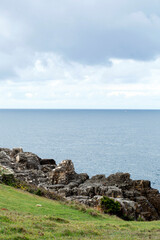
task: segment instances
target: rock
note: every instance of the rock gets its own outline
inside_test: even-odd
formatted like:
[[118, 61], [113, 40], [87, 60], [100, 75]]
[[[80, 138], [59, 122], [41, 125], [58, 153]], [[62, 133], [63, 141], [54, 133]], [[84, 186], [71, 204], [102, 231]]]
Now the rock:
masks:
[[66, 197], [71, 196], [73, 195], [72, 191], [73, 190], [67, 187], [63, 187], [65, 188], [60, 188], [58, 191], [58, 195], [59, 193], [62, 197]]
[[135, 189], [138, 191], [142, 191], [140, 192], [145, 191], [145, 189], [150, 189], [151, 188], [151, 184], [150, 181], [146, 180], [136, 180], [132, 181], [133, 183], [134, 190]]
[[89, 202], [91, 199], [90, 200], [88, 196], [67, 196], [66, 199], [70, 201], [73, 201], [79, 203], [84, 204], [89, 206]]
[[73, 177], [75, 174], [74, 166], [71, 160], [65, 160], [63, 161], [54, 169], [50, 175], [52, 185], [53, 184], [63, 184], [67, 185], [73, 178]]
[[127, 220], [135, 220], [139, 218], [140, 217], [139, 213], [140, 215], [140, 208], [138, 204], [139, 203], [137, 203], [133, 201], [120, 198], [111, 198], [115, 200], [113, 201], [118, 201], [120, 203], [121, 207], [121, 217]]
[[156, 210], [159, 216], [160, 216], [160, 195], [158, 190], [154, 189], [148, 189], [150, 190], [146, 191], [146, 195], [148, 200]]
[[78, 189], [78, 195], [86, 196], [93, 197], [95, 194], [95, 187], [92, 185], [88, 186], [90, 185], [84, 187], [84, 185], [81, 185]]
[[106, 178], [104, 174], [100, 174], [102, 175], [96, 175], [91, 178], [91, 181], [97, 182], [101, 181], [99, 182], [106, 182]]
[[159, 217], [158, 213], [154, 207], [148, 200], [146, 197], [142, 196], [136, 198], [136, 202], [141, 206], [141, 210], [140, 217], [144, 219], [143, 220], [149, 221], [154, 220], [160, 219], [160, 215]]
[[13, 148], [12, 151], [11, 156], [14, 157], [19, 153], [22, 153], [23, 151], [23, 149], [21, 148]]
[[0, 175], [14, 175], [14, 171], [9, 167], [5, 167], [7, 166], [0, 165]]
[[28, 152], [20, 152], [22, 153], [18, 153], [16, 157], [16, 163], [19, 165], [17, 166], [21, 168], [24, 169], [22, 168], [33, 169], [39, 169], [40, 162], [40, 158], [35, 154]]
[[[35, 154], [28, 152], [23, 152], [23, 148], [15, 148], [11, 150], [7, 148], [0, 148], [0, 181], [3, 182], [11, 181], [15, 178], [21, 181], [27, 182], [43, 188], [51, 192], [53, 192], [65, 197], [68, 200], [76, 201], [93, 207], [99, 206], [100, 200], [103, 196], [106, 196], [113, 199], [121, 204], [121, 217], [128, 219], [142, 219], [147, 221], [160, 219], [160, 194], [158, 190], [152, 189], [150, 181], [144, 180], [132, 180], [129, 173], [120, 173], [112, 174], [106, 178], [105, 175], [99, 175], [93, 176], [90, 180], [88, 174], [84, 173], [78, 174], [75, 171], [74, 166], [71, 160], [64, 160], [57, 166], [54, 159], [41, 159]], [[11, 172], [7, 175], [1, 174], [1, 167]]]
[[66, 186], [63, 184], [57, 184], [53, 185], [49, 185], [48, 188], [49, 189], [53, 189], [57, 190], [61, 188], [64, 188]]
[[77, 183], [80, 184], [84, 183], [85, 181], [89, 179], [89, 177], [87, 173], [83, 173], [79, 174], [76, 173], [74, 176], [73, 180]]
[[79, 183], [75, 182], [70, 182], [67, 186], [71, 189], [72, 189], [79, 186]]
[[14, 171], [9, 167], [4, 166], [0, 165], [0, 182], [7, 184], [11, 184], [15, 182], [14, 173]]
[[123, 185], [121, 186], [125, 185], [129, 185], [132, 184], [132, 180], [130, 178], [130, 174], [128, 173], [123, 173], [119, 172], [115, 174], [111, 174], [108, 178], [107, 176], [106, 180], [109, 184], [110, 186], [112, 185], [116, 185], [120, 186]]
[[0, 164], [1, 164], [5, 166], [11, 166], [11, 159], [9, 155], [7, 155], [5, 151], [0, 151]]
[[119, 198], [123, 197], [122, 190], [119, 188], [115, 186], [108, 186], [108, 188], [106, 192], [104, 193], [106, 194], [100, 194], [103, 195], [114, 198]]
[[55, 165], [51, 165], [47, 164], [46, 165], [42, 165], [41, 167], [41, 171], [44, 171], [42, 172], [47, 173], [53, 170], [53, 168], [54, 170], [56, 166]]
[[52, 165], [56, 166], [56, 163], [54, 159], [41, 159], [40, 162], [41, 165]]
[[42, 207], [42, 205], [40, 204], [36, 204], [36, 207]]
[[57, 164], [56, 166], [56, 163], [54, 159], [42, 159], [40, 160], [41, 170], [46, 173], [51, 171], [56, 168]]
[[0, 148], [0, 152], [3, 151], [4, 152], [9, 156], [13, 155], [12, 154], [12, 150], [11, 150], [7, 148]]

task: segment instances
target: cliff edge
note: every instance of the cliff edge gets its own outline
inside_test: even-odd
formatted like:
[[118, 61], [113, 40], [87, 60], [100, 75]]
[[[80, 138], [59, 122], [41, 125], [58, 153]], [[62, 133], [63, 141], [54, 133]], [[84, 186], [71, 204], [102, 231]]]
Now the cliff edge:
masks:
[[37, 186], [58, 194], [71, 201], [73, 200], [94, 207], [98, 206], [102, 197], [106, 196], [120, 203], [123, 215], [131, 219], [142, 219], [148, 221], [160, 219], [160, 194], [158, 190], [151, 188], [151, 183], [147, 180], [132, 180], [129, 173], [122, 173], [118, 172], [107, 177], [104, 175], [97, 175], [90, 178], [87, 173], [76, 174], [72, 160], [64, 160], [58, 166], [54, 159], [42, 159], [35, 154], [30, 152], [24, 152], [22, 148], [16, 148], [12, 149], [4, 148], [0, 148], [0, 179], [2, 182], [2, 175], [7, 174], [11, 174], [17, 179]]

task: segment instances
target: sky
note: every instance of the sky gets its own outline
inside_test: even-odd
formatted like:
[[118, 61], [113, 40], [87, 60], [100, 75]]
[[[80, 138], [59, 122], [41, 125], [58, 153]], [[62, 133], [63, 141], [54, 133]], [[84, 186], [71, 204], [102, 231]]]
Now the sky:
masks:
[[87, 109], [160, 109], [160, 0], [154, 0], [55, 0], [0, 0], [0, 108], [20, 108]]

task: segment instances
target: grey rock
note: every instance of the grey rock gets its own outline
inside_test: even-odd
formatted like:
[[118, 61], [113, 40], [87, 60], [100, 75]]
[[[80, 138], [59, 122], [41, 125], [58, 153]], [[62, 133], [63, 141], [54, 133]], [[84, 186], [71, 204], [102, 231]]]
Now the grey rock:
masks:
[[50, 175], [52, 185], [53, 184], [65, 184], [65, 185], [69, 183], [72, 179], [72, 178], [75, 173], [74, 167], [72, 161], [70, 160], [65, 160], [63, 161], [54, 169]]
[[140, 216], [139, 212], [140, 214], [139, 207], [140, 207], [138, 203], [130, 200], [119, 198], [114, 198], [113, 197], [114, 201], [118, 201], [119, 202], [121, 206], [122, 216], [127, 219], [130, 220], [135, 220], [139, 218], [137, 217], [141, 217]]
[[13, 148], [11, 154], [12, 157], [15, 157], [18, 153], [22, 153], [23, 151], [23, 149], [21, 148]]
[[18, 167], [22, 167], [23, 170], [25, 168], [30, 169], [38, 169], [40, 168], [39, 164], [40, 166], [40, 158], [35, 154], [28, 152], [20, 152], [22, 153], [18, 153], [16, 156], [16, 162], [18, 165]]
[[[0, 164], [4, 167], [13, 170], [12, 176], [17, 179], [42, 187], [47, 190], [57, 193], [67, 199], [85, 204], [89, 206], [95, 207], [100, 204], [100, 199], [104, 196], [106, 196], [113, 199], [121, 204], [121, 214], [127, 218], [137, 219], [140, 218], [146, 220], [160, 220], [160, 194], [158, 190], [151, 188], [151, 184], [150, 181], [144, 180], [132, 180], [129, 173], [120, 173], [112, 174], [106, 178], [105, 175], [98, 175], [94, 176], [90, 179], [87, 173], [77, 174], [75, 171], [74, 166], [71, 160], [64, 160], [57, 166], [54, 159], [41, 159], [35, 154], [28, 152], [23, 152], [23, 149], [19, 148], [15, 148], [11, 150], [7, 148], [0, 148]], [[0, 175], [0, 181], [2, 181], [2, 175]]]
[[11, 167], [12, 163], [11, 157], [8, 155], [7, 154], [5, 151], [0, 151], [0, 164], [2, 164], [2, 165]]

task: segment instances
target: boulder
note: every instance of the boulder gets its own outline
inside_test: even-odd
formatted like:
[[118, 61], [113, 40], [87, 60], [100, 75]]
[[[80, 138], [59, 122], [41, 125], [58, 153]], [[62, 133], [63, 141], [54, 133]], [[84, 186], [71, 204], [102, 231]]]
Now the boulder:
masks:
[[56, 165], [57, 167], [55, 160], [53, 159], [42, 159], [40, 160], [41, 170], [46, 173], [52, 171], [54, 168], [55, 170]]
[[14, 176], [15, 174], [13, 170], [9, 167], [8, 167], [1, 165], [0, 166], [0, 182], [8, 184], [12, 184], [15, 180]]
[[48, 173], [52, 171], [54, 169], [55, 169], [56, 166], [55, 165], [45, 164], [46, 165], [41, 165], [41, 171], [45, 172], [43, 173]]
[[146, 195], [148, 200], [156, 210], [159, 216], [160, 216], [160, 195], [158, 190], [154, 189], [148, 189], [148, 191], [146, 191]]
[[147, 221], [156, 220], [160, 219], [160, 215], [159, 217], [158, 213], [153, 205], [149, 202], [147, 198], [143, 196], [139, 196], [141, 197], [137, 197], [135, 202], [137, 202], [141, 208], [140, 215], [140, 216], [142, 219]]
[[27, 168], [28, 169], [38, 169], [40, 168], [39, 164], [40, 166], [40, 158], [35, 154], [28, 152], [20, 152], [22, 153], [18, 153], [16, 156], [16, 160], [17, 166], [21, 169]]
[[120, 203], [121, 207], [121, 211], [120, 216], [125, 219], [128, 220], [135, 220], [139, 218], [140, 216], [140, 206], [136, 202], [129, 200], [121, 198], [111, 198], [115, 200], [113, 201], [118, 201]]
[[121, 206], [121, 213], [123, 218], [130, 219], [156, 220], [160, 220], [160, 194], [158, 190], [152, 189], [150, 181], [146, 180], [132, 180], [129, 173], [120, 173], [112, 174], [106, 178], [105, 175], [99, 175], [93, 176], [90, 180], [88, 174], [84, 173], [79, 174], [75, 172], [74, 166], [72, 160], [64, 160], [57, 166], [54, 159], [41, 159], [35, 154], [28, 152], [23, 152], [23, 148], [15, 148], [11, 150], [7, 148], [0, 148], [0, 163], [3, 169], [0, 173], [4, 172], [4, 169], [9, 169], [10, 174], [0, 174], [0, 180], [2, 181], [2, 176], [7, 176], [3, 181], [11, 181], [10, 177], [11, 177], [39, 186], [63, 196], [67, 199], [76, 201], [94, 207], [98, 206], [102, 197], [106, 196], [120, 202]]
[[3, 151], [4, 152], [9, 156], [13, 155], [12, 154], [12, 150], [11, 150], [8, 148], [0, 148], [0, 152]]
[[75, 174], [74, 166], [71, 160], [65, 160], [63, 161], [54, 169], [53, 170], [51, 174], [50, 173], [51, 183], [54, 184], [63, 184], [67, 185], [73, 178], [73, 177]]
[[12, 157], [15, 157], [18, 153], [22, 153], [23, 151], [23, 149], [21, 148], [13, 148], [11, 154]]
[[9, 166], [9, 168], [12, 164], [11, 163], [11, 157], [8, 155], [7, 154], [5, 151], [0, 151], [0, 164], [5, 166]]
[[106, 178], [106, 182], [111, 186], [111, 185], [115, 185], [123, 187], [124, 186], [128, 186], [132, 185], [132, 180], [130, 179], [130, 175], [131, 174], [127, 173], [117, 172], [119, 173], [112, 174]]

